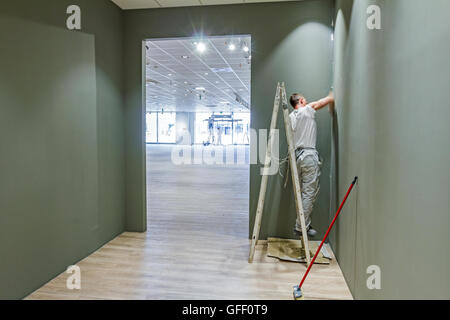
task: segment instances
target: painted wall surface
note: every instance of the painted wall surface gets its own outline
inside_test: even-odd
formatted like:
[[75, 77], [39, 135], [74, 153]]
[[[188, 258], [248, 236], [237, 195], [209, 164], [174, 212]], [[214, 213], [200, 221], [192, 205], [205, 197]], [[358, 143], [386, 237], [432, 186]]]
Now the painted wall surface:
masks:
[[[359, 299], [450, 299], [450, 278], [448, 271], [450, 260], [449, 242], [450, 208], [450, 128], [449, 124], [450, 78], [449, 60], [450, 52], [448, 15], [450, 4], [447, 0], [398, 0], [394, 1], [338, 0], [336, 5], [335, 60], [334, 78], [336, 93], [336, 113], [333, 144], [336, 157], [335, 167], [337, 176], [332, 185], [337, 187], [337, 198], [342, 198], [355, 174], [361, 178], [342, 214], [332, 241], [341, 267], [355, 297]], [[367, 7], [375, 3], [381, 7], [381, 30], [370, 30], [366, 27]], [[381, 268], [381, 290], [368, 290], [366, 268], [374, 264]]]
[[[123, 12], [109, 1], [46, 0], [34, 1], [17, 0], [0, 2], [0, 254], [0, 299], [15, 299], [24, 297], [113, 238], [124, 230], [125, 207], [124, 190], [123, 69], [122, 47]], [[68, 31], [66, 27], [66, 9], [71, 3], [81, 6], [83, 31], [79, 32]]]
[[[131, 231], [142, 231], [146, 230], [145, 167], [145, 155], [143, 131], [143, 112], [144, 108], [142, 98], [143, 79], [142, 62], [142, 40], [154, 38], [187, 37], [202, 33], [208, 35], [252, 34], [252, 112], [251, 125], [255, 130], [269, 128], [277, 81], [286, 81], [289, 93], [300, 91], [312, 100], [327, 95], [330, 87], [332, 51], [331, 34], [331, 22], [333, 14], [333, 1], [329, 0], [258, 4], [140, 10], [125, 11], [126, 112], [127, 193], [127, 229]], [[270, 181], [261, 233], [262, 240], [269, 235], [291, 237], [295, 219], [295, 206], [291, 185], [284, 191], [282, 177], [274, 176]], [[318, 148], [324, 158], [322, 189], [315, 212], [314, 223], [320, 231], [324, 230], [329, 214], [330, 118], [326, 110], [318, 114], [319, 134]], [[252, 165], [250, 172], [250, 218], [252, 228], [258, 197], [261, 178], [259, 165]], [[281, 139], [281, 153], [283, 157], [287, 152], [285, 139]], [[283, 128], [281, 112], [278, 127]], [[279, 136], [285, 135], [282, 129]]]

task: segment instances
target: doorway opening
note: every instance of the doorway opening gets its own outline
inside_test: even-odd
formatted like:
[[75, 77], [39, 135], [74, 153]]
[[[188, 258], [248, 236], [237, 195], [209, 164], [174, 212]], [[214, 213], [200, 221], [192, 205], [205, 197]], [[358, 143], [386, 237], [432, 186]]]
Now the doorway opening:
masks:
[[[242, 256], [246, 260], [249, 232], [249, 167], [251, 84], [251, 36], [247, 35], [193, 38], [154, 39], [145, 41], [146, 152], [147, 174], [147, 228], [149, 236], [165, 246], [167, 257], [172, 249], [174, 255], [181, 247], [185, 250], [201, 247], [210, 252], [224, 253], [237, 246], [243, 246]], [[206, 259], [194, 254], [188, 258]], [[180, 153], [183, 157], [180, 162]]]

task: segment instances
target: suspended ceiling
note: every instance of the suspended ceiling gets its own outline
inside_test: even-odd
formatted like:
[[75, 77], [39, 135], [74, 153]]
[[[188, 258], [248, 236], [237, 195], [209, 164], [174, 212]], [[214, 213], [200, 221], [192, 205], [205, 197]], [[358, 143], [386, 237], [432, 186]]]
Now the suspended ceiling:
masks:
[[271, 2], [277, 2], [294, 1], [292, 0], [111, 0], [123, 9], [137, 9], [158, 8], [171, 7], [194, 6], [216, 5], [239, 4], [248, 3]]
[[[147, 53], [146, 62], [146, 85], [147, 111], [208, 112], [249, 112], [250, 101], [251, 55], [251, 36], [230, 36], [228, 37], [211, 37], [199, 40], [192, 38], [166, 39], [160, 40], [150, 40], [146, 42]], [[201, 53], [196, 49], [199, 42], [205, 44], [205, 51]], [[231, 42], [235, 47], [234, 51], [229, 49]], [[243, 51], [245, 46], [249, 48], [248, 52]]]

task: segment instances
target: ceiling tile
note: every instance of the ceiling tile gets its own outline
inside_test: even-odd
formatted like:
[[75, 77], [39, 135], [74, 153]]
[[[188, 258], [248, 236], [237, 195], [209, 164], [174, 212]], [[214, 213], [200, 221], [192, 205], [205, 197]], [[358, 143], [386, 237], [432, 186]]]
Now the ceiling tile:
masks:
[[162, 7], [173, 7], [192, 6], [200, 6], [201, 4], [202, 3], [198, 0], [157, 0]]
[[244, 3], [244, 0], [201, 0], [202, 4], [205, 5], [219, 5], [232, 4], [236, 4], [240, 3], [240, 4]]
[[[275, 2], [292, 1], [296, 1], [294, 0], [245, 0], [245, 3], [256, 3], [271, 2]], [[299, 0], [297, 1], [301, 1], [303, 0]]]
[[134, 9], [153, 8], [158, 8], [161, 6], [154, 0], [111, 0], [123, 9]]
[[139, 9], [150, 8], [171, 7], [190, 6], [213, 5], [242, 4], [245, 3], [271, 2], [294, 1], [296, 0], [230, 0], [111, 0], [123, 9]]

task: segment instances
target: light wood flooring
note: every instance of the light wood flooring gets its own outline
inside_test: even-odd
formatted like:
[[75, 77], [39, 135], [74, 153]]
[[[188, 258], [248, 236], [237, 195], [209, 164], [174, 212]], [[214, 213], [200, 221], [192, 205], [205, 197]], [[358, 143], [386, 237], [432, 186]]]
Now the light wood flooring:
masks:
[[[148, 231], [144, 233], [124, 233], [79, 263], [82, 275], [82, 289], [72, 291], [65, 288], [68, 274], [63, 273], [29, 296], [28, 299], [292, 299], [292, 286], [298, 283], [307, 267], [299, 263], [281, 262], [276, 259], [266, 257], [266, 246], [258, 245], [253, 265], [247, 262], [249, 246], [248, 235], [248, 180], [249, 170], [247, 165], [226, 167], [199, 165], [187, 166], [174, 166], [170, 160], [171, 146], [148, 145], [147, 150], [148, 182]], [[331, 265], [315, 265], [303, 288], [306, 299], [353, 299], [338, 265], [334, 259]]]

